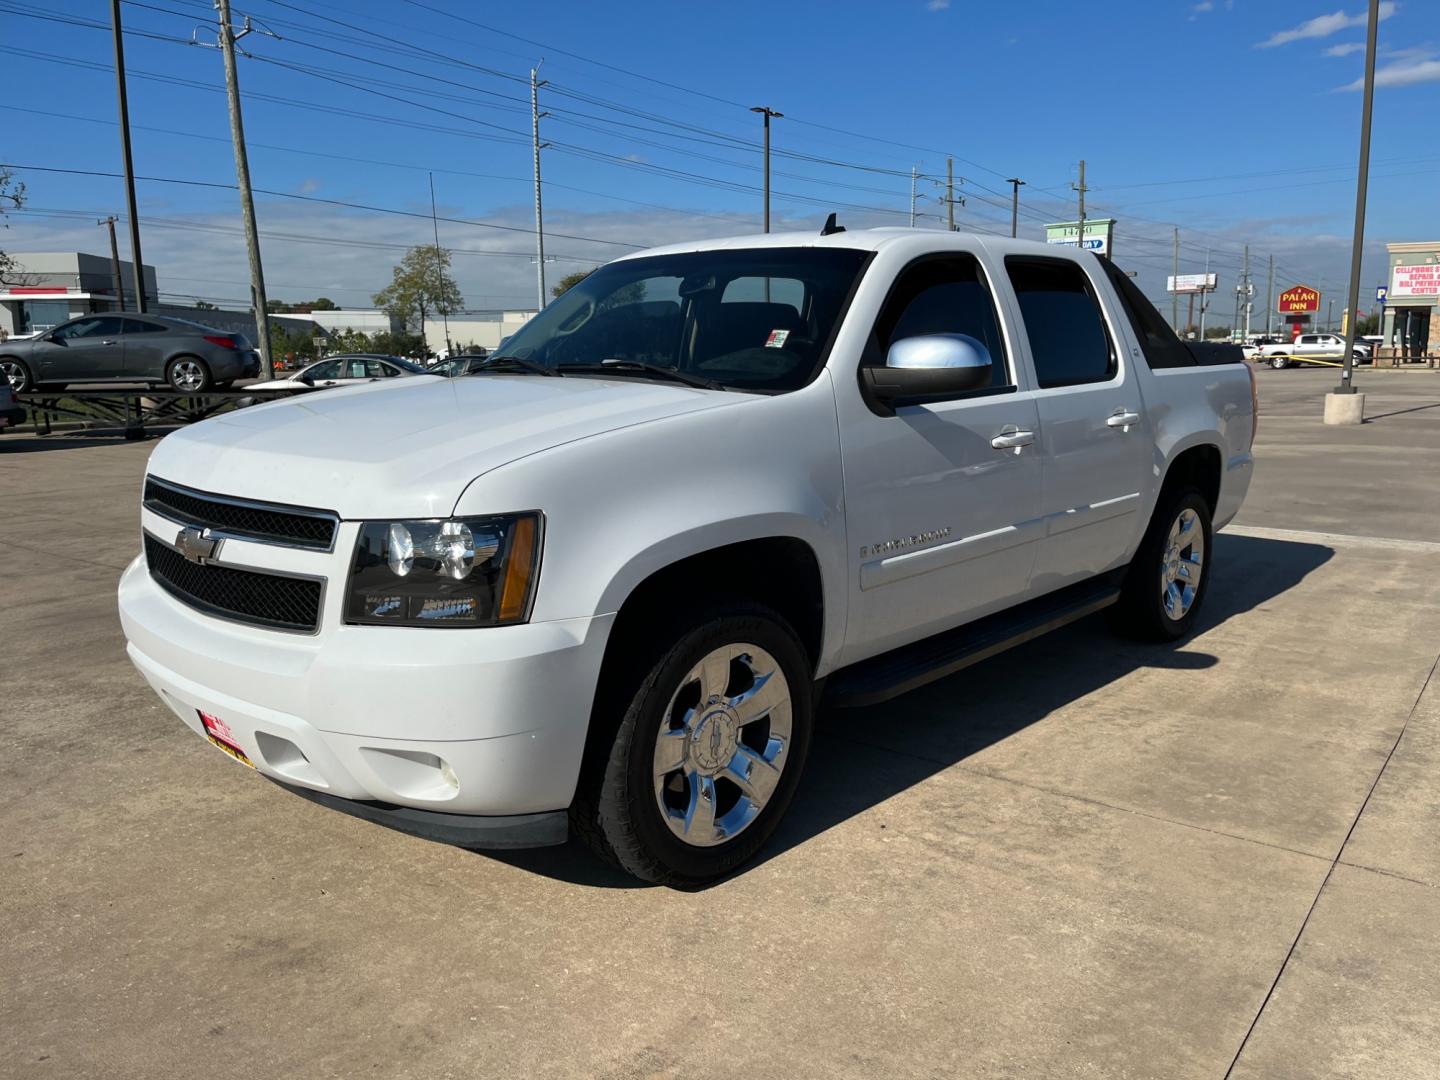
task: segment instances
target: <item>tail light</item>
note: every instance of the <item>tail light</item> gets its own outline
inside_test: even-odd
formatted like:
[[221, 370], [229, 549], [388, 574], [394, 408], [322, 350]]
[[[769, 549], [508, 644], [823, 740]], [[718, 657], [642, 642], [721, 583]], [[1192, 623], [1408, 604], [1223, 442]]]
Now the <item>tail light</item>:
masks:
[[1252, 428], [1251, 447], [1253, 448], [1258, 429], [1259, 414], [1257, 382], [1254, 367], [1249, 364], [1245, 365], [1250, 381], [1250, 393], [1252, 404]]
[[233, 338], [228, 336], [210, 335], [204, 335], [204, 340], [219, 347], [232, 350], [239, 349]]

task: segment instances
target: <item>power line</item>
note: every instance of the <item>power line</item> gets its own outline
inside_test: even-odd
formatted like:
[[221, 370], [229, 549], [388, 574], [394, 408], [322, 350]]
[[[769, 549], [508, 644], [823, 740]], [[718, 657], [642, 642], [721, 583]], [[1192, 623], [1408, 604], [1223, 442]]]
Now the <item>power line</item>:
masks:
[[[274, 197], [429, 220], [430, 215], [417, 212], [261, 188], [256, 187], [255, 192]], [[9, 162], [0, 163], [0, 167], [41, 172], [109, 178], [118, 178], [121, 174], [105, 171], [41, 166]], [[236, 190], [237, 185], [219, 182], [170, 177], [136, 176], [138, 180], [187, 186], [228, 190]], [[452, 217], [440, 217], [445, 222], [521, 234], [533, 235], [533, 230], [519, 227]], [[642, 245], [565, 233], [550, 233], [559, 238], [641, 250]]]

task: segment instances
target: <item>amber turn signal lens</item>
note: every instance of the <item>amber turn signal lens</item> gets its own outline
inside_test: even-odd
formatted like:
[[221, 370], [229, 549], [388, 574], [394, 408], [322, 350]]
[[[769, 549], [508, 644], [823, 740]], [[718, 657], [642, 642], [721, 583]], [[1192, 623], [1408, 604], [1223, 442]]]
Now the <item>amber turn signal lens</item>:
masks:
[[499, 622], [512, 622], [521, 620], [524, 616], [536, 561], [537, 523], [535, 517], [527, 516], [516, 520], [506, 563], [498, 614]]

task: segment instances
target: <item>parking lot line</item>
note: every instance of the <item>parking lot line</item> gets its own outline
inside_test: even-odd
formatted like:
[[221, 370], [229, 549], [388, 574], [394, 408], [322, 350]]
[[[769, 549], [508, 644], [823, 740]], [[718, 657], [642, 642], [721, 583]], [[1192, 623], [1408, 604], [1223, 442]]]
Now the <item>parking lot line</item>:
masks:
[[1313, 543], [1339, 547], [1365, 547], [1409, 552], [1421, 554], [1440, 554], [1440, 542], [1422, 541], [1398, 538], [1368, 536], [1304, 530], [1295, 530], [1239, 525], [1229, 525], [1222, 530], [1225, 534], [1260, 539]]

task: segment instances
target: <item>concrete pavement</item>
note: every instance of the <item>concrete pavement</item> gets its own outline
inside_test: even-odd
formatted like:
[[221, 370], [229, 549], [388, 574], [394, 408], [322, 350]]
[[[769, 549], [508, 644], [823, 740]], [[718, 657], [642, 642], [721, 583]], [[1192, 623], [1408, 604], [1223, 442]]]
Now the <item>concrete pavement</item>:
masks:
[[1419, 1077], [1440, 1075], [1440, 686], [1430, 679], [1440, 647], [1440, 475], [1440, 378], [1359, 373], [1372, 423], [1350, 430], [1320, 424], [1329, 371], [1261, 371], [1262, 418], [1255, 489], [1233, 531], [1216, 539], [1213, 586], [1200, 633], [1170, 649], [1117, 642], [1093, 619], [882, 707], [827, 714], [793, 813], [758, 864], [705, 892], [638, 888], [574, 847], [496, 857], [431, 845], [317, 808], [266, 783], [184, 731], [129, 667], [114, 612], [114, 580], [136, 547], [136, 501], [147, 445], [84, 437], [0, 437], [0, 549], [7, 565], [0, 703], [0, 1076], [113, 1077], [778, 1077]]

